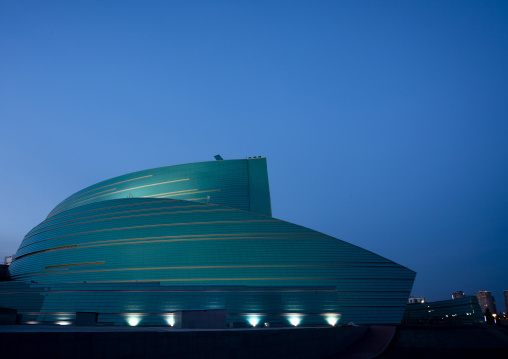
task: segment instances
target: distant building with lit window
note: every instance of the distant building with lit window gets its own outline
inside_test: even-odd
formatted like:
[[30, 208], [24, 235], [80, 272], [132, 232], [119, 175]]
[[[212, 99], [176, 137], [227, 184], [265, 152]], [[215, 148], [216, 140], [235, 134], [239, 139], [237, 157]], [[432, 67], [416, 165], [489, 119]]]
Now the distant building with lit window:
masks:
[[408, 304], [404, 313], [403, 319], [403, 323], [424, 324], [476, 324], [485, 323], [483, 314], [480, 307], [478, 300], [475, 296], [433, 302], [418, 303]]
[[4, 264], [6, 265], [10, 265], [12, 261], [12, 257], [14, 256], [6, 256], [4, 259]]
[[503, 293], [505, 308], [505, 314], [508, 315], [508, 290], [505, 290]]
[[492, 296], [490, 291], [479, 290], [478, 293], [474, 293], [474, 294], [478, 299], [479, 304], [482, 309], [483, 313], [485, 313], [487, 309], [488, 308], [492, 314], [497, 314], [497, 311], [495, 303], [495, 298]]

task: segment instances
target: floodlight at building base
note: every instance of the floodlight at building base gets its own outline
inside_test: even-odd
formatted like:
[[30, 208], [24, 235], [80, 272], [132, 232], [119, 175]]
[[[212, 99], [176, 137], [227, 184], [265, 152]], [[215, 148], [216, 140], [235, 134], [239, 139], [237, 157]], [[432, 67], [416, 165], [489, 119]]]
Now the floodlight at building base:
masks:
[[165, 320], [169, 326], [173, 327], [175, 323], [174, 316], [172, 315], [168, 316], [167, 317], [166, 315]]
[[256, 316], [249, 316], [247, 319], [248, 323], [254, 327], [260, 322], [260, 317]]
[[69, 321], [56, 321], [55, 324], [60, 325], [70, 325], [73, 323]]
[[290, 316], [288, 319], [291, 325], [295, 326], [295, 327], [299, 325], [301, 321], [301, 317], [299, 316]]
[[128, 316], [127, 319], [128, 324], [131, 326], [137, 326], [141, 320], [141, 318], [137, 316]]
[[339, 317], [337, 316], [328, 316], [326, 317], [325, 318], [325, 319], [329, 325], [334, 326], [338, 323], [339, 319]]

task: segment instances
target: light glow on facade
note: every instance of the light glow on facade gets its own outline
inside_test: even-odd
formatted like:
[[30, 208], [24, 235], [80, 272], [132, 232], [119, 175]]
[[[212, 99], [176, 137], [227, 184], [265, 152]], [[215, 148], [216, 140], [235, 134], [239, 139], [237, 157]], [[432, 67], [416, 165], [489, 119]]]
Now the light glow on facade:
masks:
[[337, 316], [327, 316], [325, 319], [329, 325], [334, 326], [338, 323], [339, 319], [339, 317]]
[[170, 315], [165, 317], [165, 321], [168, 322], [166, 323], [172, 327], [173, 327], [175, 323], [174, 316], [172, 315]]
[[130, 326], [136, 326], [140, 323], [141, 319], [139, 316], [129, 316], [127, 317], [127, 321], [129, 325]]
[[293, 315], [289, 317], [288, 320], [292, 326], [298, 326], [300, 323], [302, 319], [301, 316]]
[[261, 319], [259, 316], [249, 316], [247, 320], [248, 320], [249, 324], [253, 326], [254, 327], [259, 324], [259, 323]]

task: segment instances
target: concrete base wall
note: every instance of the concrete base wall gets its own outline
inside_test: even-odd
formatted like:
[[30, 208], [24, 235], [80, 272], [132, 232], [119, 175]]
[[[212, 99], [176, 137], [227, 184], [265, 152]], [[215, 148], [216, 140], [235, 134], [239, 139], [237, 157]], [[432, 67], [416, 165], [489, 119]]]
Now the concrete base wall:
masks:
[[5, 281], [9, 280], [10, 277], [8, 269], [10, 267], [7, 265], [0, 265], [0, 281]]
[[239, 330], [178, 331], [151, 331], [145, 330], [116, 332], [112, 331], [78, 331], [74, 328], [64, 328], [68, 331], [35, 332], [1, 332], [0, 337], [0, 346], [3, 356], [19, 358], [54, 358], [76, 359], [83, 358], [126, 358], [130, 359], [153, 358], [223, 359], [232, 358], [252, 359], [256, 358], [301, 359], [323, 358], [340, 352], [361, 338], [368, 327], [338, 327], [332, 328], [259, 329]]
[[189, 329], [226, 329], [226, 316], [227, 314], [225, 309], [213, 309], [211, 310], [201, 310], [183, 311], [179, 311], [175, 312], [174, 317], [174, 328]]
[[94, 312], [77, 312], [75, 318], [74, 325], [77, 326], [96, 326], [97, 323], [98, 313]]
[[0, 325], [16, 324], [17, 314], [17, 310], [15, 309], [6, 308], [0, 307]]

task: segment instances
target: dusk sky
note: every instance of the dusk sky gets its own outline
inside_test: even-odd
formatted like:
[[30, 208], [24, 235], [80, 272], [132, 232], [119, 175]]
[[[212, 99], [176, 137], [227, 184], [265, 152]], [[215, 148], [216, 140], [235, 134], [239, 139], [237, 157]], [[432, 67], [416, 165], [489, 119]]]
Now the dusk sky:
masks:
[[0, 1], [0, 260], [16, 251], [25, 233], [42, 221], [55, 205], [76, 191], [100, 181], [134, 171], [175, 164], [212, 160], [217, 153], [226, 159], [267, 156], [273, 216], [314, 229], [377, 253], [417, 272], [412, 294], [431, 301], [447, 299], [458, 289], [471, 295], [481, 289], [493, 291], [499, 312], [505, 310], [501, 294], [508, 286], [508, 1], [56, 1]]

